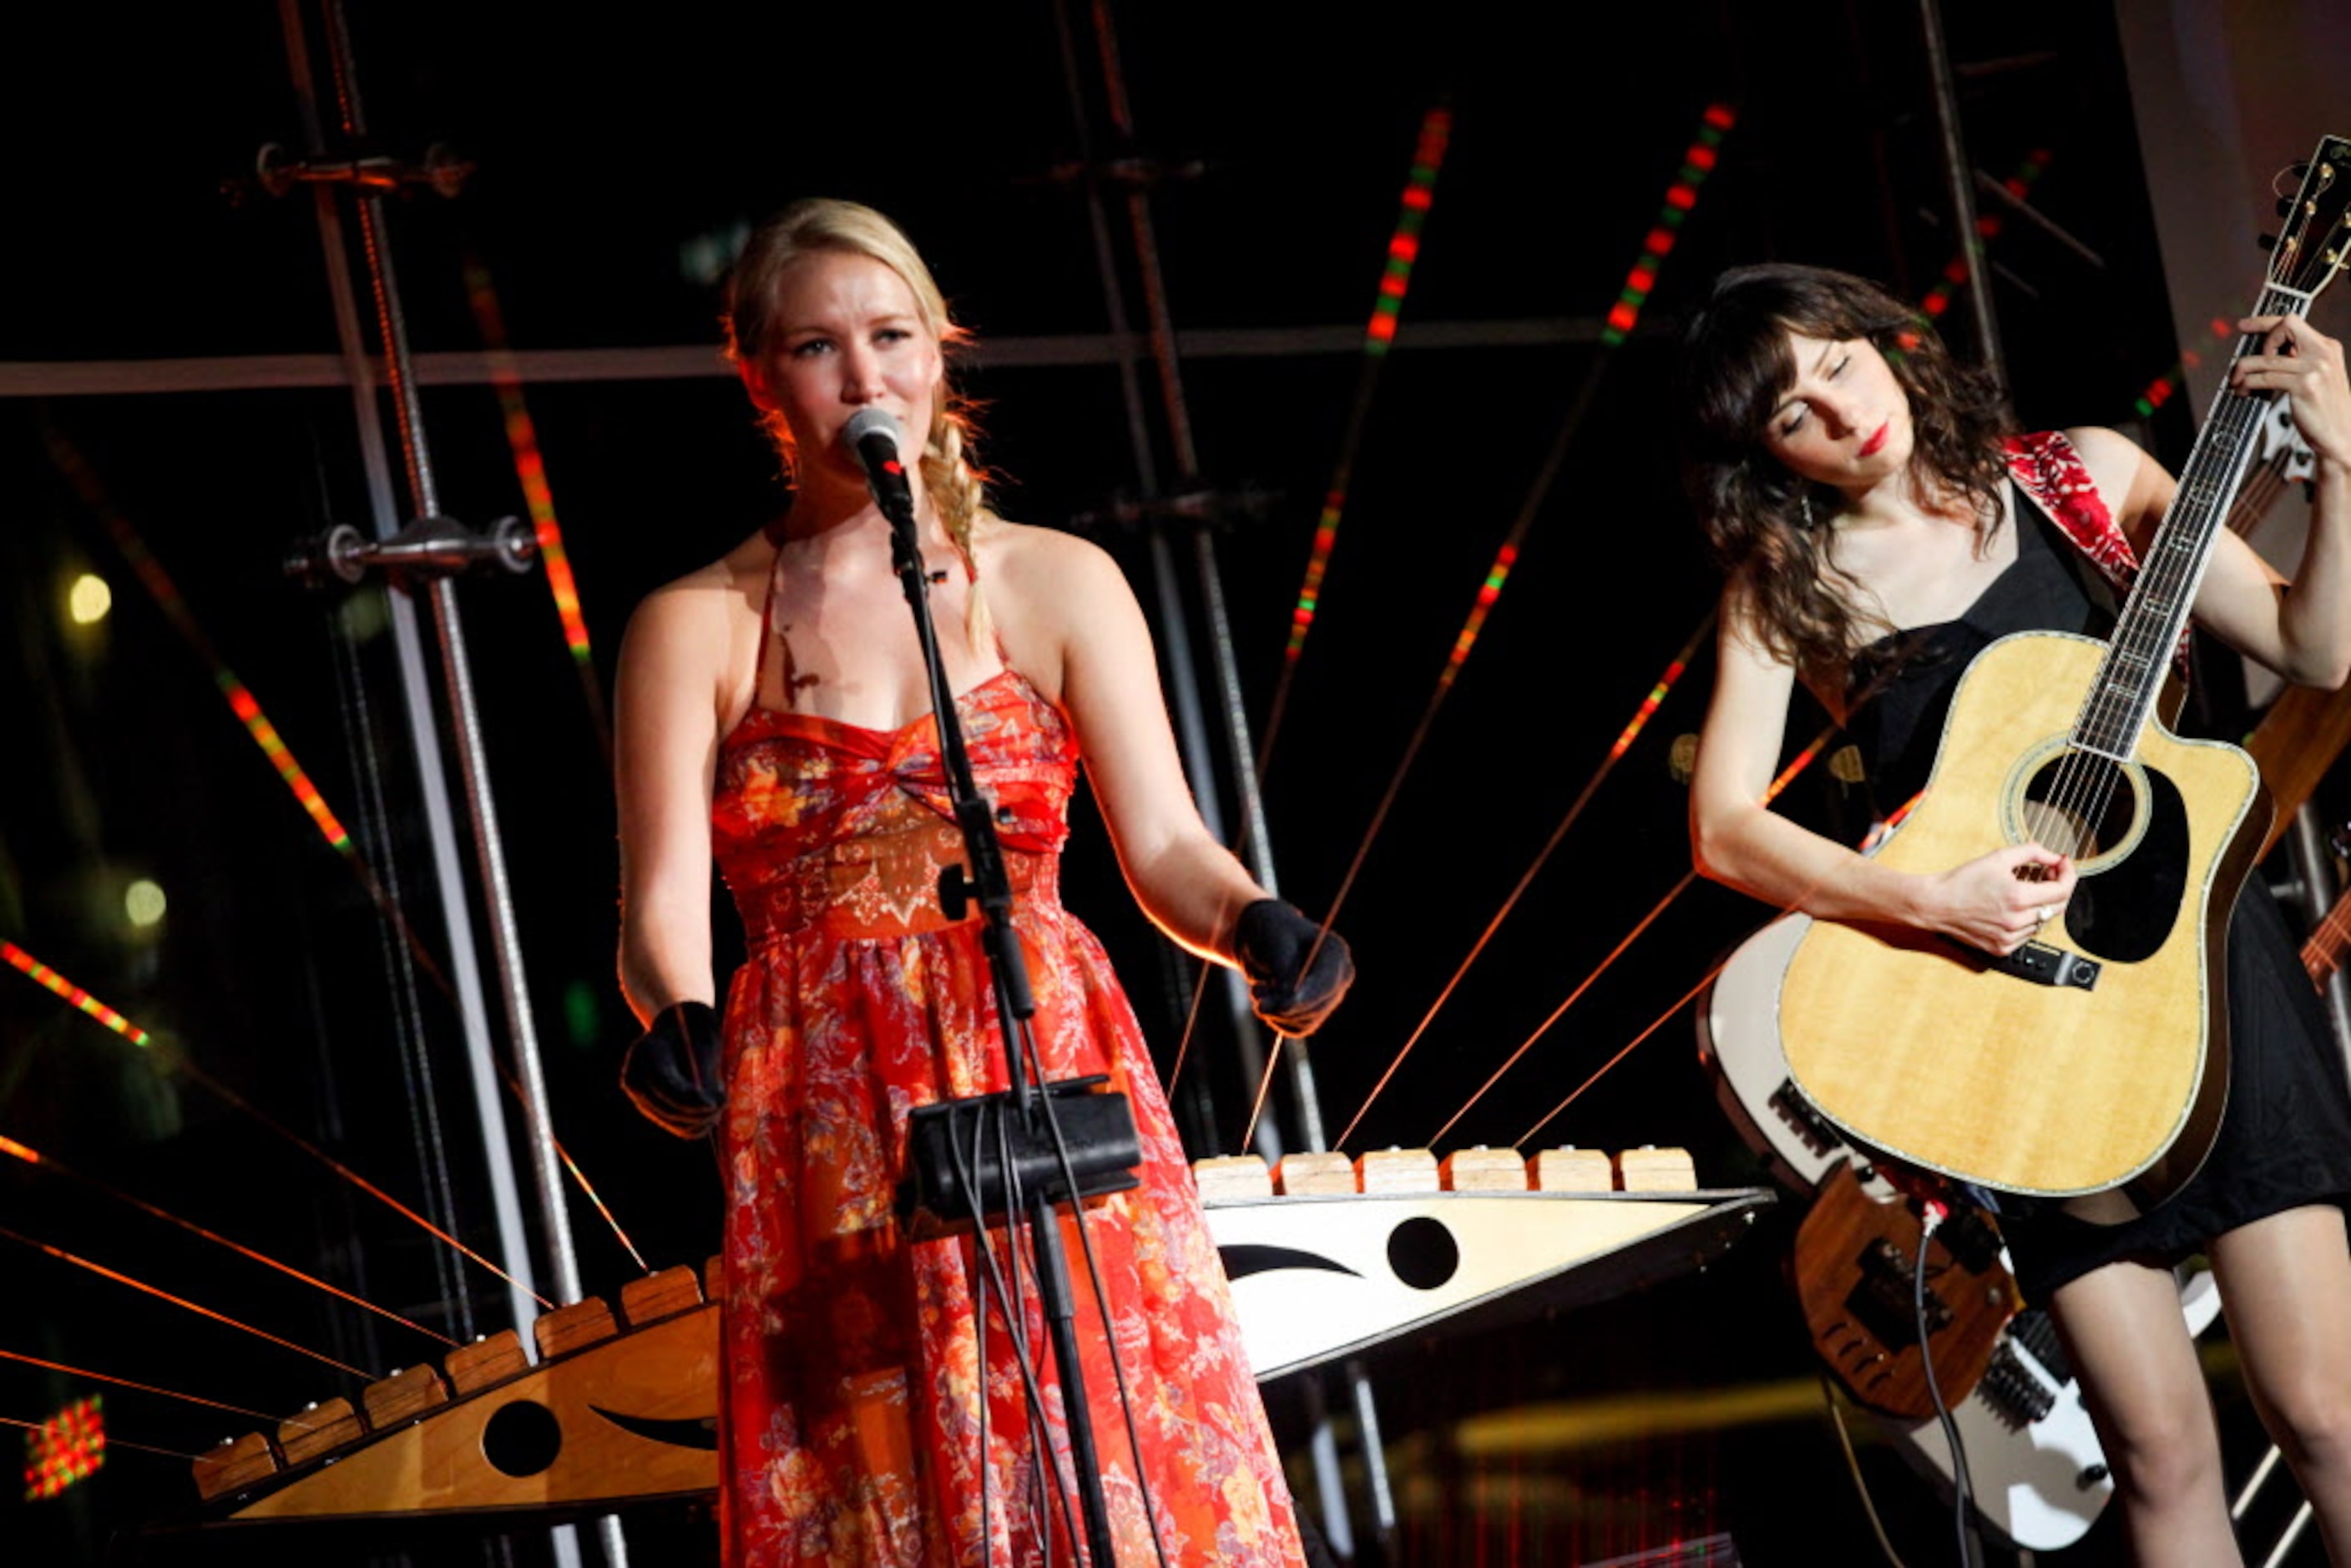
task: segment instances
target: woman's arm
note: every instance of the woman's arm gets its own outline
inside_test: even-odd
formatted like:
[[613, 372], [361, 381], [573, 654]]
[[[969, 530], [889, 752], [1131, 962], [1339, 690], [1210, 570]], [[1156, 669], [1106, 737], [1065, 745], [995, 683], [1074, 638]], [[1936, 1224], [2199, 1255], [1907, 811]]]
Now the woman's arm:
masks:
[[1268, 896], [1235, 857], [1206, 830], [1183, 773], [1162, 696], [1149, 632], [1134, 596], [1117, 565], [1099, 548], [1069, 535], [1008, 526], [998, 580], [1009, 601], [1000, 625], [1017, 663], [1057, 697], [1075, 727], [1093, 787], [1127, 883], [1147, 915], [1176, 941], [1200, 956], [1233, 962], [1235, 921], [1245, 907]]
[[2005, 954], [2021, 946], [2071, 894], [2074, 875], [2071, 862], [2035, 844], [2006, 848], [1934, 875], [1896, 871], [1801, 827], [1770, 810], [1767, 795], [1778, 759], [1794, 684], [1794, 670], [1762, 646], [1754, 633], [1752, 604], [1743, 585], [1734, 580], [1723, 598], [1715, 691], [1701, 734], [1692, 780], [1691, 820], [1694, 859], [1700, 873], [1771, 904], [1844, 922], [1889, 922], [1939, 932], [1987, 951]]
[[[2351, 675], [2351, 384], [2346, 384], [2343, 347], [2297, 318], [2262, 317], [2240, 322], [2242, 329], [2265, 334], [2265, 352], [2245, 356], [2231, 367], [2231, 385], [2243, 392], [2274, 391], [2285, 397], [2296, 425], [2316, 456], [2315, 491], [2309, 533], [2291, 583], [2278, 575], [2237, 534], [2220, 531], [2194, 608], [2197, 621], [2233, 648], [2297, 684], [2337, 688]], [[2178, 487], [2162, 465], [2119, 433], [2086, 428], [2069, 433], [2126, 532], [2144, 550]]]
[[729, 629], [723, 577], [714, 570], [662, 589], [647, 598], [631, 619], [620, 655], [615, 696], [615, 772], [622, 873], [620, 977], [624, 993], [642, 1022], [680, 1001], [710, 1003], [716, 996], [709, 912], [712, 855], [709, 820], [717, 746], [721, 688], [728, 667]]

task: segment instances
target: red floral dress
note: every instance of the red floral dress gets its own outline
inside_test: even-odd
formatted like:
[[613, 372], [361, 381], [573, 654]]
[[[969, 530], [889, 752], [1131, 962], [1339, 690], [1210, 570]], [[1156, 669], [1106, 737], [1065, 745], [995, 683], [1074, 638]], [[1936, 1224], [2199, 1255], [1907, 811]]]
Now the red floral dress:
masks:
[[[790, 712], [756, 708], [722, 744], [714, 800], [715, 847], [750, 939], [726, 1005], [729, 1099], [722, 1134], [726, 1179], [723, 1531], [728, 1564], [926, 1567], [1075, 1561], [1050, 1490], [1041, 1498], [1025, 1396], [1004, 1321], [990, 1305], [983, 1369], [974, 1327], [975, 1263], [969, 1240], [907, 1241], [892, 1213], [911, 1107], [1003, 1088], [1003, 1061], [977, 918], [950, 925], [936, 906], [937, 871], [962, 860], [931, 717], [889, 732]], [[1037, 1004], [1037, 1033], [1050, 1079], [1107, 1071], [1133, 1105], [1143, 1145], [1142, 1186], [1091, 1211], [1116, 1343], [1127, 1375], [1142, 1462], [1129, 1444], [1082, 1253], [1070, 1246], [1084, 1374], [1120, 1565], [1155, 1563], [1144, 1486], [1171, 1564], [1300, 1564], [1291, 1504], [1187, 1166], [1136, 1022], [1097, 941], [1058, 901], [1058, 862], [1079, 755], [1065, 717], [1009, 667], [957, 700], [976, 777], [997, 808]], [[1055, 1420], [1052, 1444], [1066, 1472], [1066, 1430]], [[986, 1458], [980, 1453], [981, 1397], [988, 1400]]]

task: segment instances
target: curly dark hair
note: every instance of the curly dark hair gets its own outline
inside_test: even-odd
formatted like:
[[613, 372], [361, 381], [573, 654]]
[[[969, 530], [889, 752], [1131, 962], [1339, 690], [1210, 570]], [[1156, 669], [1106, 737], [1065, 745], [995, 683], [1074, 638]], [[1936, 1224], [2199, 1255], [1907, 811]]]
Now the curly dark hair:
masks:
[[1913, 462], [1925, 480], [1952, 501], [1968, 500], [1986, 520], [1985, 538], [1999, 523], [2006, 466], [2000, 442], [2015, 425], [1999, 385], [1987, 372], [1954, 361], [1925, 318], [1864, 278], [1817, 267], [1776, 263], [1727, 270], [1684, 329], [1679, 366], [1683, 480], [1719, 565], [1750, 585], [1765, 648], [1811, 677], [1842, 669], [1865, 632], [1886, 627], [1834, 591], [1825, 524], [1844, 501], [1834, 490], [1800, 480], [1764, 448], [1769, 418], [1797, 379], [1787, 340], [1791, 332], [1826, 341], [1868, 340], [1883, 354], [1907, 399], [1915, 436]]

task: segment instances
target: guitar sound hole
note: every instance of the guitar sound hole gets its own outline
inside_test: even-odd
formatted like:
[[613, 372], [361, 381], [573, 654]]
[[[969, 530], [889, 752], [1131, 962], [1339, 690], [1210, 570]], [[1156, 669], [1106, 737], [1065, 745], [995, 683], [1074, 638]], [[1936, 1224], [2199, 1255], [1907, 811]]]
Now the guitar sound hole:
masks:
[[2044, 764], [2027, 783], [2021, 814], [2027, 837], [2044, 847], [2083, 861], [2102, 854], [2124, 842], [2136, 816], [2136, 800], [2130, 780], [2121, 767], [2103, 757], [2070, 751]]

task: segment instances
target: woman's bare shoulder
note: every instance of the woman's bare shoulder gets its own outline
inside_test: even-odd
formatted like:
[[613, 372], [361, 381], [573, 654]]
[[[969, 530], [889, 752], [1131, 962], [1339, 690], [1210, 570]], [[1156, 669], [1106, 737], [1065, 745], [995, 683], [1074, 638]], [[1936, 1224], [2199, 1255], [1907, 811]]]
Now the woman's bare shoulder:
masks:
[[734, 624], [747, 613], [756, 620], [766, 578], [775, 558], [775, 548], [763, 532], [755, 533], [724, 556], [647, 592], [631, 616], [624, 647], [656, 643], [673, 647], [707, 643], [724, 648], [731, 640]]

